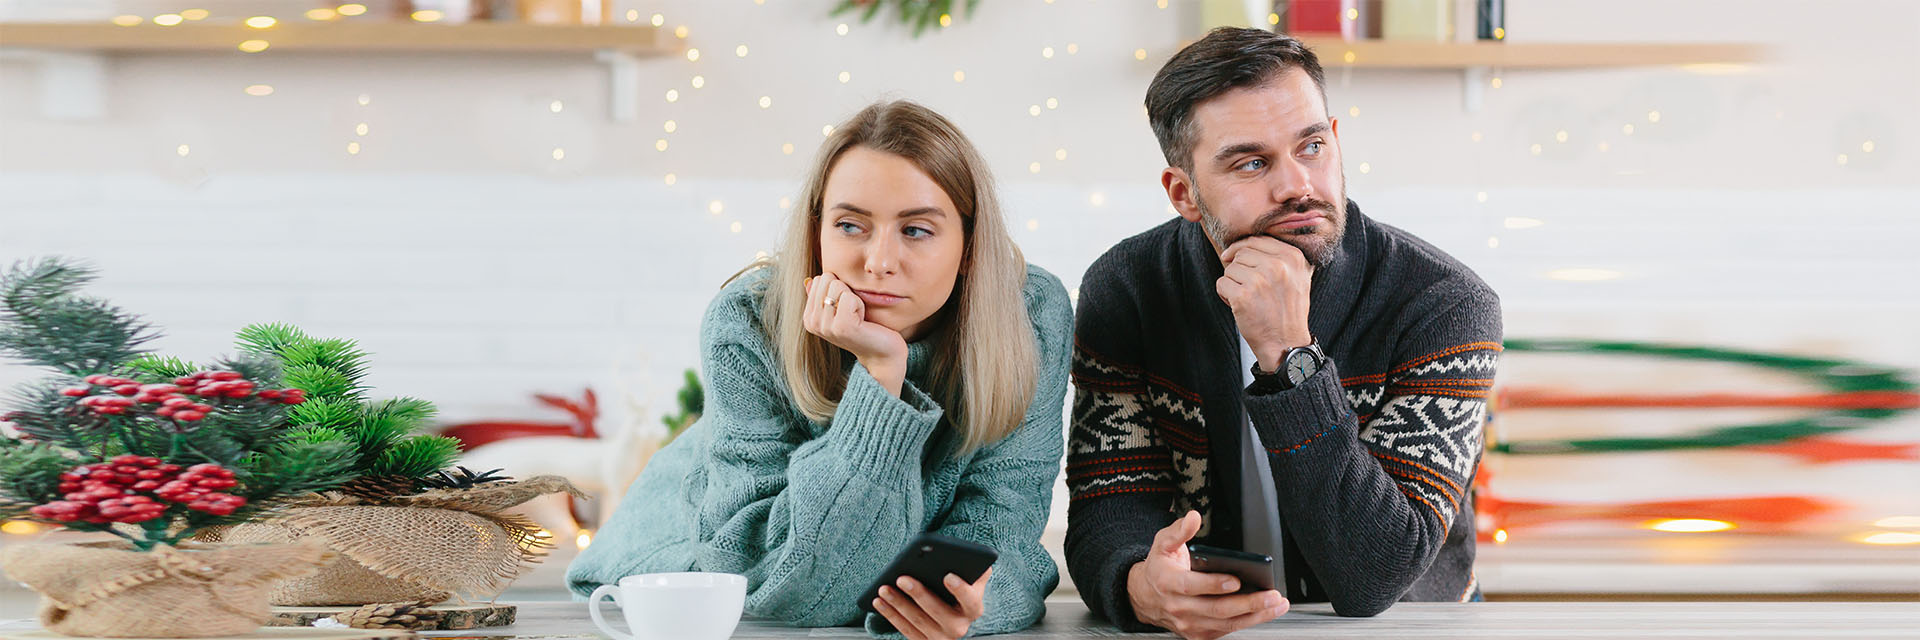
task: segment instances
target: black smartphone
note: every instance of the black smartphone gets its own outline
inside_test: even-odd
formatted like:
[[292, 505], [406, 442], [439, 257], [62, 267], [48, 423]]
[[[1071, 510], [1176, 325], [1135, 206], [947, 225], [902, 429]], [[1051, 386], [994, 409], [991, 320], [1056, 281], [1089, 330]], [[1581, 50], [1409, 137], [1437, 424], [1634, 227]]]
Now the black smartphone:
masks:
[[860, 609], [876, 614], [872, 602], [878, 597], [880, 587], [891, 585], [898, 591], [896, 580], [903, 575], [911, 577], [949, 604], [957, 604], [957, 599], [945, 588], [944, 577], [951, 573], [970, 583], [979, 579], [997, 560], [998, 552], [987, 546], [939, 534], [923, 533], [912, 540], [881, 573], [858, 602]]
[[1272, 558], [1266, 555], [1196, 544], [1188, 544], [1192, 571], [1229, 574], [1239, 578], [1241, 585], [1239, 593], [1248, 593], [1276, 589], [1272, 572]]

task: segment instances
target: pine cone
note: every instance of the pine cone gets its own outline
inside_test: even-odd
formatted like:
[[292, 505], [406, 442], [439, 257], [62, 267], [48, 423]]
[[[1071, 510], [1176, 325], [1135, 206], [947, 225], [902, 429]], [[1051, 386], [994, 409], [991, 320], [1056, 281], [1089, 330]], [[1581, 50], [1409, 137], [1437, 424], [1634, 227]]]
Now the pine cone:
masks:
[[408, 477], [387, 475], [389, 476], [364, 476], [349, 482], [334, 490], [373, 502], [385, 502], [396, 496], [410, 495], [417, 492], [419, 481]]
[[452, 470], [436, 470], [434, 474], [421, 479], [421, 484], [432, 489], [467, 489], [489, 483], [512, 481], [512, 477], [501, 475], [504, 469], [496, 469], [478, 474], [462, 465]]
[[429, 608], [430, 604], [423, 602], [390, 603], [370, 604], [330, 617], [334, 620], [354, 628], [375, 629], [428, 630], [435, 629], [442, 613]]

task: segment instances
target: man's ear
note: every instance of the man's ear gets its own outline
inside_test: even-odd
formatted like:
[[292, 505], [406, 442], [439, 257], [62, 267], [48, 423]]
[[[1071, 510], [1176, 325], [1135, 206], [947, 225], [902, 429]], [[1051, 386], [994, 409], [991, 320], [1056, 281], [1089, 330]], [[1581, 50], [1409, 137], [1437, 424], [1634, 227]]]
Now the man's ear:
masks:
[[1195, 187], [1188, 172], [1176, 167], [1166, 167], [1161, 174], [1161, 181], [1171, 204], [1181, 217], [1191, 222], [1199, 222], [1201, 218]]

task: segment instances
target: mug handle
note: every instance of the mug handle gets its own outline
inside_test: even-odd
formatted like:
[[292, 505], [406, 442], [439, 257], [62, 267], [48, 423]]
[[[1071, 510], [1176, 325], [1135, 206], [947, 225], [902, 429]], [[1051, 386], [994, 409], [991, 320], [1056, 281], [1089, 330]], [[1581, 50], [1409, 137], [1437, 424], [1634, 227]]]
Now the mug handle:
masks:
[[588, 603], [590, 615], [592, 620], [598, 628], [616, 640], [635, 640], [630, 634], [614, 630], [604, 618], [601, 611], [600, 602], [603, 597], [614, 599], [616, 606], [621, 606], [619, 599], [620, 587], [610, 584], [597, 587], [590, 596]]

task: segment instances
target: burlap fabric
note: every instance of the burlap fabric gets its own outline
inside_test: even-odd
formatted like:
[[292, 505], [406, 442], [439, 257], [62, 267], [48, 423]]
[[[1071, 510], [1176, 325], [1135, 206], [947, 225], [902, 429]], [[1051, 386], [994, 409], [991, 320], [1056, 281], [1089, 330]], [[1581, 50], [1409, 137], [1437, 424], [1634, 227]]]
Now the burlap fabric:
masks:
[[0, 565], [10, 577], [41, 593], [38, 621], [44, 628], [66, 635], [98, 637], [189, 638], [236, 635], [256, 630], [269, 620], [268, 587], [278, 580], [309, 574], [335, 555], [318, 541], [273, 545], [209, 545], [187, 542], [178, 548], [162, 545], [149, 552], [134, 551], [129, 543], [115, 541], [102, 543], [14, 545], [0, 551]]
[[503, 510], [544, 494], [563, 491], [581, 497], [579, 490], [558, 476], [541, 476], [518, 482], [488, 483], [471, 489], [441, 490], [390, 499], [390, 505], [362, 504], [360, 499], [340, 495], [285, 510], [282, 516], [235, 526], [212, 535], [229, 542], [274, 542], [320, 539], [340, 555], [315, 574], [280, 583], [268, 596], [273, 605], [285, 606], [335, 606], [407, 601], [433, 603], [494, 595], [545, 555], [552, 545], [538, 536], [539, 527], [531, 521]]

